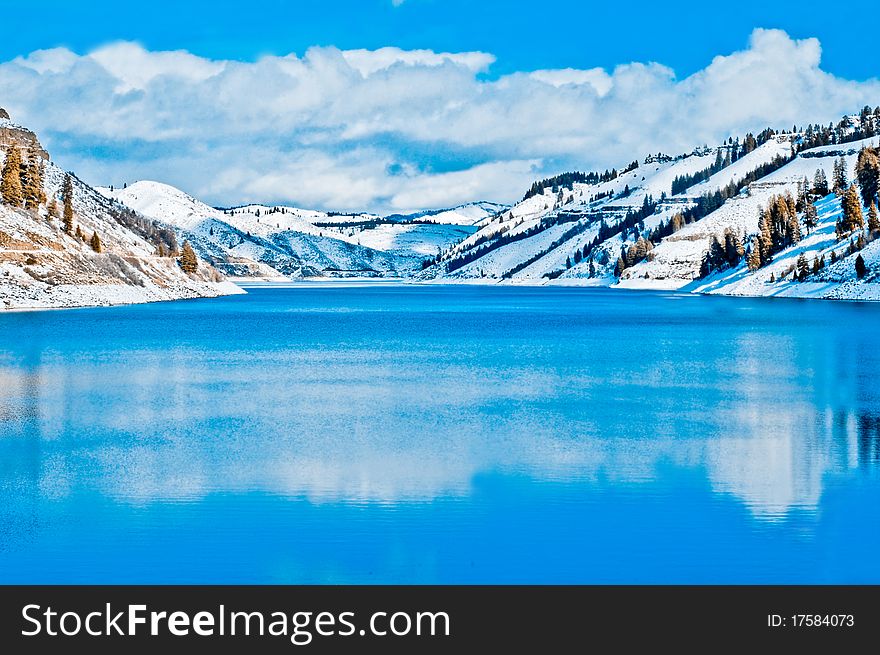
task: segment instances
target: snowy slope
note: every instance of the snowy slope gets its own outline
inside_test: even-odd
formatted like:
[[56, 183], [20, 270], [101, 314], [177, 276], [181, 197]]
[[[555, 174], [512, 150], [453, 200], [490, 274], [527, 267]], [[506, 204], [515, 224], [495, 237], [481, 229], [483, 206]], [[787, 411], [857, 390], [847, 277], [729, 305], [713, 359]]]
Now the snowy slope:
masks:
[[[74, 224], [89, 238], [97, 232], [102, 244], [102, 252], [96, 252], [81, 239], [64, 232], [60, 219], [49, 216], [47, 203], [32, 211], [0, 203], [0, 308], [10, 309], [70, 307], [132, 303], [214, 296], [242, 291], [221, 278], [218, 272], [201, 262], [195, 274], [185, 274], [174, 258], [157, 256], [156, 236], [163, 227], [141, 217], [134, 220], [94, 189], [73, 177], [73, 196]], [[4, 119], [0, 124], [0, 146], [4, 147], [0, 159], [5, 159], [5, 146], [22, 147], [34, 142], [34, 134]], [[47, 201], [58, 200], [66, 174], [47, 158], [44, 162], [43, 188]]]
[[426, 211], [410, 217], [399, 216], [383, 218], [373, 214], [335, 214], [286, 206], [248, 205], [225, 209], [213, 208], [180, 190], [159, 182], [141, 181], [121, 189], [101, 189], [102, 193], [145, 215], [170, 223], [177, 229], [180, 240], [189, 240], [200, 255], [228, 274], [242, 277], [379, 276], [407, 275], [422, 269], [422, 261], [453, 245], [477, 229], [472, 224], [504, 207], [493, 203], [474, 203], [449, 210]]
[[409, 214], [398, 214], [386, 216], [387, 220], [403, 222], [423, 222], [441, 224], [448, 224], [464, 226], [472, 226], [487, 218], [509, 209], [509, 206], [498, 203], [483, 201], [477, 201], [464, 204], [448, 209], [427, 210]]
[[[764, 133], [749, 153], [740, 148], [738, 158], [727, 158], [733, 144], [699, 149], [689, 155], [672, 158], [661, 155], [646, 158], [637, 168], [594, 184], [576, 183], [551, 187], [553, 180], [544, 183], [538, 193], [478, 223], [479, 230], [443, 252], [436, 263], [418, 275], [419, 279], [445, 281], [481, 280], [511, 283], [613, 285], [630, 288], [681, 288], [706, 293], [816, 295], [824, 297], [872, 297], [874, 281], [873, 268], [880, 245], [871, 242], [862, 254], [871, 271], [864, 281], [854, 282], [854, 255], [846, 257], [841, 244], [834, 244], [834, 225], [840, 202], [834, 196], [821, 201], [821, 227], [790, 252], [779, 253], [771, 266], [751, 274], [744, 266], [701, 280], [702, 264], [713, 237], [721, 237], [728, 228], [747, 244], [757, 230], [760, 212], [775, 194], [796, 193], [803, 180], [812, 182], [819, 168], [831, 182], [836, 159], [843, 156], [851, 181], [860, 148], [878, 145], [878, 137], [800, 150], [805, 133]], [[844, 259], [807, 282], [780, 281], [767, 285], [772, 272], [779, 281], [782, 268], [788, 271], [802, 250], [807, 257], [827, 256], [831, 249]], [[671, 233], [667, 226], [674, 215], [704, 206], [721, 192], [727, 193], [738, 193], [713, 211]], [[625, 269], [618, 280], [614, 272], [619, 257], [640, 239], [651, 239], [649, 257]], [[673, 196], [670, 191], [675, 178], [707, 172], [721, 163], [721, 168], [706, 179]], [[852, 138], [858, 116], [849, 119], [850, 131], [836, 127], [836, 139]]]
[[652, 252], [653, 260], [640, 263], [624, 272], [620, 283], [626, 287], [678, 288], [690, 283], [699, 276], [701, 263], [713, 235], [720, 237], [726, 228], [730, 228], [746, 242], [757, 230], [760, 210], [765, 207], [772, 196], [788, 191], [795, 195], [798, 182], [806, 178], [812, 180], [817, 170], [821, 168], [830, 181], [835, 160], [843, 153], [850, 173], [854, 170], [858, 149], [877, 140], [870, 140], [807, 150], [801, 153], [791, 162], [749, 186], [746, 192], [728, 200], [722, 207], [702, 219], [665, 238]]
[[[647, 199], [662, 201], [655, 215], [644, 222], [649, 230], [682, 206], [688, 206], [690, 198], [670, 198], [673, 179], [680, 176], [691, 175], [707, 168], [715, 161], [718, 149], [709, 149], [668, 161], [649, 159], [638, 167], [611, 180], [594, 184], [575, 183], [569, 188], [562, 187], [555, 193], [549, 188], [481, 222], [477, 232], [445, 252], [443, 261], [425, 272], [425, 277], [444, 279], [486, 278], [542, 281], [546, 275], [560, 271], [569, 257], [597, 236], [600, 224], [614, 225], [626, 217], [627, 213], [640, 208]], [[449, 270], [449, 263], [481, 253], [485, 253], [468, 264]], [[619, 245], [615, 247], [614, 258], [610, 257], [611, 243], [599, 249], [608, 252], [602, 259], [606, 266], [616, 258]], [[585, 264], [574, 268], [568, 274], [588, 271]]]
[[[832, 194], [817, 203], [819, 223], [816, 229], [797, 244], [775, 255], [772, 262], [754, 272], [749, 272], [744, 263], [735, 268], [720, 272], [695, 282], [683, 289], [700, 293], [753, 296], [808, 297], [839, 299], [880, 300], [880, 240], [871, 242], [860, 253], [870, 270], [863, 281], [856, 280], [855, 260], [859, 253], [847, 254], [848, 240], [838, 241], [835, 235], [835, 224], [841, 213], [840, 201]], [[819, 257], [824, 257], [827, 266], [819, 273], [811, 276], [805, 281], [793, 280], [792, 271], [802, 253], [810, 264]], [[830, 263], [833, 251], [839, 258], [836, 263]]]

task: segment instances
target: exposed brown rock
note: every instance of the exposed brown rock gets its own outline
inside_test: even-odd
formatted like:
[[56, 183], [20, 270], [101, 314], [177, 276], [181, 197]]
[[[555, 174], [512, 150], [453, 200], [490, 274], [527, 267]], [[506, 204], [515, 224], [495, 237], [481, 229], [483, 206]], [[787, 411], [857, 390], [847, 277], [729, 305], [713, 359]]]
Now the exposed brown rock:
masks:
[[[43, 148], [34, 132], [18, 126], [10, 126], [0, 126], [0, 148], [5, 149], [10, 145], [15, 145], [23, 150], [22, 154], [25, 156], [31, 147], [35, 147], [40, 156], [45, 160], [49, 160], [49, 153]], [[11, 120], [8, 112], [4, 109], [0, 107], [0, 120]]]

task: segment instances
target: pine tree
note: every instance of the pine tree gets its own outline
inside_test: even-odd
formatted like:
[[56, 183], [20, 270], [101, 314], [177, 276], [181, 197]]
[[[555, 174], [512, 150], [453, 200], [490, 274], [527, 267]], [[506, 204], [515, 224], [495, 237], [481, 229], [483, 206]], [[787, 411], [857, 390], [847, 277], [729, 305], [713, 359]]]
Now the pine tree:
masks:
[[880, 189], [880, 161], [875, 150], [867, 147], [861, 150], [858, 157], [856, 168], [856, 176], [861, 192], [862, 201], [864, 206], [868, 206], [876, 200], [878, 192]]
[[73, 188], [71, 174], [66, 174], [62, 187], [63, 215], [64, 231], [71, 235], [73, 229], [74, 216], [73, 207]]
[[858, 280], [864, 278], [867, 272], [867, 268], [864, 259], [860, 253], [855, 260], [855, 269]]
[[790, 192], [786, 192], [783, 198], [787, 206], [789, 217], [794, 216], [796, 219], [797, 209], [797, 205], [795, 199]]
[[758, 244], [758, 250], [760, 257], [761, 266], [770, 262], [772, 258], [774, 240], [771, 228], [771, 214], [769, 210], [762, 210], [759, 221]]
[[740, 239], [730, 228], [726, 228], [724, 234], [724, 241], [725, 261], [731, 266], [737, 266], [745, 254], [745, 250]]
[[24, 201], [26, 209], [35, 210], [46, 201], [46, 197], [43, 187], [43, 162], [40, 154], [35, 147], [31, 147], [28, 151], [28, 162], [22, 169], [22, 180]]
[[812, 230], [816, 228], [818, 224], [818, 219], [817, 210], [814, 204], [811, 202], [806, 204], [804, 211], [804, 226], [806, 227], [808, 236]]
[[856, 191], [854, 186], [850, 186], [844, 194], [842, 201], [842, 207], [843, 211], [838, 223], [836, 231], [839, 238], [847, 235], [858, 229], [864, 228], [864, 219], [859, 195]]
[[188, 241], [185, 241], [182, 248], [182, 253], [180, 259], [180, 265], [183, 271], [187, 273], [195, 273], [198, 268], [198, 260], [196, 255]]
[[160, 242], [158, 248], [158, 253], [157, 253], [159, 257], [165, 257], [167, 256], [167, 252], [163, 243]]
[[103, 250], [102, 242], [96, 230], [93, 234], [90, 240], [90, 245], [93, 251], [100, 254]]
[[683, 228], [685, 224], [684, 218], [681, 213], [676, 213], [671, 220], [671, 232], [674, 233]]
[[786, 226], [786, 245], [791, 245], [801, 241], [801, 235], [800, 224], [796, 213], [793, 212], [789, 214]]
[[710, 241], [709, 249], [705, 254], [701, 266], [701, 277], [705, 277], [709, 275], [713, 272], [722, 268], [725, 261], [725, 249], [722, 245], [717, 236], [713, 235]]
[[747, 255], [746, 259], [749, 270], [754, 271], [758, 270], [762, 264], [760, 253], [759, 237], [755, 237]]
[[840, 156], [834, 165], [833, 191], [839, 195], [845, 192], [849, 185], [849, 179], [846, 161], [843, 155]]
[[22, 163], [20, 150], [14, 146], [9, 146], [2, 171], [2, 180], [0, 180], [0, 194], [4, 203], [8, 204], [15, 207], [20, 207], [24, 199], [24, 195], [21, 182], [22, 170]]
[[867, 227], [869, 232], [875, 235], [880, 232], [880, 218], [878, 218], [878, 212], [876, 204], [872, 201], [869, 206], [868, 213]]
[[819, 197], [824, 197], [828, 195], [829, 191], [828, 183], [826, 175], [823, 169], [819, 168], [815, 174], [813, 186], [813, 192]]
[[74, 236], [79, 239], [85, 241], [85, 237], [83, 232], [82, 231], [80, 226], [77, 226], [75, 231]]
[[809, 265], [804, 253], [802, 252], [798, 257], [796, 264], [797, 272], [797, 276], [800, 281], [804, 280], [808, 277], [809, 273]]
[[48, 214], [50, 218], [58, 218], [59, 216], [57, 202], [54, 196], [49, 200], [47, 207]]
[[820, 261], [818, 257], [814, 257], [813, 263], [812, 266], [812, 274], [815, 275], [819, 273], [821, 269], [821, 266]]

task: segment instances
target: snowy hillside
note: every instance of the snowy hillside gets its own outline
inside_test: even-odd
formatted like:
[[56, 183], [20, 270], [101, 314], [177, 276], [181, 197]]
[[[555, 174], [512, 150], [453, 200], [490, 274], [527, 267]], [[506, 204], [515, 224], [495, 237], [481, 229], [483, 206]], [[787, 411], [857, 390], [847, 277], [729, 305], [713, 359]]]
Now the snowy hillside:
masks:
[[625, 219], [629, 212], [638, 210], [647, 202], [660, 201], [661, 205], [645, 227], [652, 227], [668, 214], [689, 201], [687, 197], [668, 198], [672, 183], [677, 176], [693, 174], [710, 166], [717, 156], [718, 148], [673, 160], [650, 158], [635, 169], [596, 184], [574, 183], [568, 187], [550, 188], [519, 203], [509, 210], [483, 222], [478, 232], [444, 253], [441, 262], [427, 271], [425, 276], [456, 279], [467, 278], [485, 278], [542, 281], [544, 275], [558, 270], [572, 254], [597, 238], [602, 224], [613, 225]]
[[[848, 253], [848, 240], [839, 241], [835, 235], [835, 225], [841, 214], [840, 201], [832, 194], [817, 202], [819, 222], [817, 227], [799, 243], [777, 254], [770, 264], [753, 273], [743, 264], [696, 281], [683, 289], [700, 293], [753, 296], [808, 297], [836, 299], [880, 300], [880, 240], [869, 242], [861, 252]], [[810, 265], [820, 258], [827, 262], [837, 259], [822, 270], [802, 281], [795, 279], [798, 257], [803, 256]], [[855, 280], [855, 261], [860, 255], [866, 263], [868, 273], [863, 281]]]
[[201, 256], [229, 275], [248, 277], [375, 276], [405, 276], [421, 270], [423, 261], [456, 243], [477, 229], [472, 225], [503, 206], [486, 203], [477, 203], [453, 209], [384, 218], [371, 214], [334, 214], [285, 206], [249, 205], [225, 209], [214, 208], [171, 186], [152, 181], [141, 181], [122, 189], [100, 189], [105, 195], [143, 214], [174, 225], [180, 240], [189, 240]]
[[[721, 207], [704, 218], [665, 238], [652, 252], [652, 260], [640, 263], [625, 271], [620, 280], [621, 285], [629, 287], [648, 287], [679, 288], [699, 278], [702, 260], [708, 249], [711, 236], [721, 236], [726, 228], [732, 229], [745, 241], [757, 232], [759, 210], [766, 206], [772, 196], [787, 192], [796, 194], [798, 185], [803, 179], [813, 179], [817, 170], [821, 168], [830, 181], [835, 161], [842, 155], [850, 172], [854, 170], [858, 152], [863, 146], [877, 143], [877, 139], [873, 138], [837, 146], [827, 146], [803, 151], [791, 162], [748, 186], [742, 194], [730, 199]], [[822, 205], [830, 212], [829, 203]], [[839, 210], [839, 203], [831, 202]], [[832, 221], [830, 233], [834, 233]], [[828, 213], [833, 218], [837, 213]]]
[[62, 191], [67, 174], [52, 163], [31, 132], [5, 119], [0, 121], [0, 144], [5, 169], [7, 153], [14, 149], [28, 157], [36, 149], [42, 164], [42, 198], [38, 205], [27, 208], [6, 198], [0, 207], [0, 307], [7, 309], [68, 307], [131, 303], [213, 296], [241, 292], [237, 287], [223, 281], [218, 272], [201, 262], [194, 273], [184, 273], [175, 257], [157, 257], [157, 244], [171, 235], [163, 226], [120, 210], [92, 188], [71, 175], [70, 206], [72, 213], [70, 232], [65, 231], [61, 208]]
[[386, 216], [387, 220], [403, 222], [416, 222], [461, 225], [476, 225], [486, 219], [509, 209], [509, 206], [493, 202], [479, 201], [463, 204], [449, 209], [427, 210], [409, 214], [398, 214]]
[[[856, 183], [855, 166], [862, 148], [877, 147], [880, 128], [880, 110], [865, 110], [859, 115], [846, 117], [835, 127], [810, 126], [799, 131], [776, 133], [771, 130], [698, 150], [672, 158], [661, 154], [632, 162], [620, 172], [570, 173], [536, 183], [519, 204], [480, 223], [478, 231], [437, 256], [418, 279], [449, 282], [471, 280], [537, 284], [568, 284], [677, 289], [716, 293], [809, 295], [857, 297], [871, 297], [876, 244], [870, 231], [865, 231], [863, 258], [870, 271], [859, 283], [853, 282], [855, 253], [849, 254], [835, 236], [834, 225], [840, 215], [840, 199], [832, 194], [820, 199], [812, 188], [819, 170], [830, 185], [840, 161], [847, 172], [842, 188]], [[750, 272], [744, 260], [758, 229], [759, 217], [772, 199], [788, 194], [799, 199], [798, 220], [803, 222], [805, 193], [816, 203], [820, 225], [798, 244], [807, 257], [830, 256], [831, 249], [843, 259], [807, 280], [779, 282], [781, 270], [789, 270], [801, 251], [796, 249], [775, 254], [772, 265]], [[714, 239], [723, 240], [727, 231], [743, 251], [733, 271], [707, 276], [704, 262]], [[763, 284], [775, 272], [774, 285]], [[829, 235], [832, 242], [817, 241]]]

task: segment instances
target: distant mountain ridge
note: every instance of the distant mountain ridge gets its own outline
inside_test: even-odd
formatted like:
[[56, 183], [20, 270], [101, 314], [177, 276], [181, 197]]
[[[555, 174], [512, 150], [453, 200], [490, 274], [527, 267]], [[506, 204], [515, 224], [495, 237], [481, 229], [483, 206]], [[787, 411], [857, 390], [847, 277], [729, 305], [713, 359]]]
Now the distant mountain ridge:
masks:
[[410, 215], [380, 216], [368, 213], [342, 214], [303, 209], [289, 206], [252, 204], [226, 208], [214, 208], [171, 186], [154, 181], [140, 181], [119, 189], [101, 188], [102, 194], [143, 214], [173, 225], [180, 240], [188, 240], [204, 259], [228, 275], [240, 277], [408, 277], [421, 270], [424, 262], [476, 230], [475, 224], [508, 206], [485, 202], [468, 204], [445, 210], [430, 210]]

